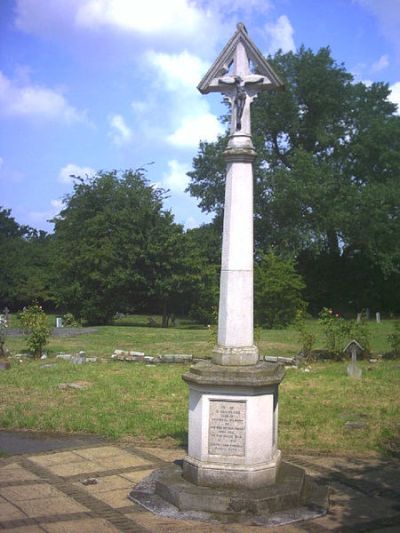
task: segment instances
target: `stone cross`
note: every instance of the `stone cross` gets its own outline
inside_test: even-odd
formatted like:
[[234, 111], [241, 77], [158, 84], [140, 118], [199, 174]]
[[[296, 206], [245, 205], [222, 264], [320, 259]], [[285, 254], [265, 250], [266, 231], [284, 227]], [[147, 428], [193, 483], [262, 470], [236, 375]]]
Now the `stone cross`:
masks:
[[346, 353], [351, 354], [351, 362], [347, 369], [347, 374], [351, 377], [360, 379], [362, 375], [362, 371], [357, 365], [357, 355], [363, 353], [363, 347], [355, 340], [353, 340], [342, 350]]
[[232, 106], [232, 114], [229, 143], [224, 154], [226, 165], [226, 175], [224, 220], [218, 325], [218, 344], [214, 352], [213, 362], [222, 365], [237, 366], [257, 364], [258, 358], [258, 350], [254, 344], [253, 331], [253, 174], [252, 164], [255, 156], [251, 135], [250, 104], [260, 91], [284, 86], [266, 60], [248, 37], [244, 24], [238, 24], [236, 32], [201, 81], [198, 88], [201, 93], [218, 92], [226, 96]]

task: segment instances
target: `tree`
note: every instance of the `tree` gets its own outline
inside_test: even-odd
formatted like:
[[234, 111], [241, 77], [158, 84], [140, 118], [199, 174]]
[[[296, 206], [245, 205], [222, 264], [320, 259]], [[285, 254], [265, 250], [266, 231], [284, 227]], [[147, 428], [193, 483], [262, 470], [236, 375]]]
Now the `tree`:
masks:
[[296, 273], [293, 261], [280, 258], [272, 251], [267, 254], [262, 254], [257, 261], [255, 267], [255, 314], [256, 320], [260, 325], [264, 325], [269, 328], [282, 327], [286, 326], [295, 320], [297, 312], [304, 309], [305, 303], [302, 298], [301, 292], [304, 288], [304, 283], [300, 275]]
[[[381, 283], [385, 277], [400, 269], [400, 243], [397, 237], [400, 229], [400, 190], [397, 184], [400, 176], [400, 117], [395, 114], [396, 106], [388, 100], [389, 87], [382, 83], [374, 83], [370, 86], [354, 82], [352, 75], [332, 59], [329, 48], [323, 48], [316, 53], [302, 47], [297, 53], [277, 54], [270, 60], [284, 81], [286, 91], [261, 93], [252, 105], [253, 140], [257, 151], [255, 166], [255, 227], [256, 245], [260, 250], [278, 249], [281, 254], [297, 259], [307, 281], [310, 262], [324, 262], [326, 283], [324, 290], [329, 303], [336, 293], [328, 287], [338, 279], [338, 271], [352, 271], [352, 263], [373, 265]], [[223, 181], [224, 165], [221, 155], [227, 138], [222, 136], [216, 143], [201, 143], [190, 176], [189, 192], [200, 199], [200, 206], [220, 218], [223, 206]], [[356, 301], [355, 291], [350, 290], [345, 300]]]
[[38, 231], [28, 226], [18, 224], [11, 215], [11, 209], [0, 209], [0, 270], [2, 274], [0, 278], [0, 305], [19, 309], [35, 300], [48, 306], [52, 306], [53, 296], [51, 287], [52, 273], [52, 240], [50, 235], [43, 231]]
[[214, 224], [206, 224], [197, 228], [193, 228], [187, 232], [187, 237], [191, 242], [193, 247], [197, 250], [200, 257], [199, 261], [201, 265], [201, 274], [197, 290], [192, 296], [192, 302], [190, 310], [190, 317], [204, 324], [211, 324], [215, 321], [218, 305], [219, 285], [221, 258], [221, 248], [222, 236], [221, 229]]
[[177, 308], [177, 302], [197, 276], [193, 256], [186, 250], [182, 226], [174, 223], [172, 214], [161, 207], [166, 192], [150, 185], [142, 170], [128, 170], [120, 174], [116, 171], [102, 172], [91, 178], [75, 180], [73, 193], [64, 199], [64, 208], [55, 219], [55, 246], [57, 254], [58, 292], [58, 303], [76, 316], [90, 323], [108, 323], [117, 311], [129, 311], [152, 308], [163, 313], [163, 325], [168, 325], [168, 315]]

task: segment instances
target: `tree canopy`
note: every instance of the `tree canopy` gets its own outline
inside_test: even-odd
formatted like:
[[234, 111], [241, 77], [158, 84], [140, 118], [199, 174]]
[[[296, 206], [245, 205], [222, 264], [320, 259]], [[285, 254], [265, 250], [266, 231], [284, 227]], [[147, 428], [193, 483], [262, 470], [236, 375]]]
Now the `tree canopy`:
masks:
[[[323, 262], [328, 270], [325, 286], [319, 294], [308, 294], [320, 306], [329, 304], [337, 285], [337, 273], [345, 268], [349, 292], [341, 298], [355, 302], [356, 296], [350, 282], [355, 267], [366, 266], [383, 283], [385, 278], [399, 271], [400, 243], [397, 237], [400, 231], [400, 118], [396, 113], [396, 106], [388, 100], [390, 90], [387, 84], [374, 83], [369, 86], [354, 82], [353, 76], [332, 58], [329, 48], [323, 48], [315, 53], [303, 47], [296, 53], [277, 53], [270, 61], [285, 83], [285, 92], [262, 92], [252, 105], [252, 121], [253, 139], [257, 153], [255, 165], [255, 231], [257, 248], [266, 252], [273, 247], [279, 254], [295, 258], [308, 284], [307, 274], [315, 262]], [[226, 136], [213, 143], [201, 143], [190, 176], [189, 192], [198, 198], [203, 210], [215, 213], [218, 222], [223, 209], [224, 179], [223, 151], [227, 140]]]
[[64, 199], [64, 208], [54, 220], [55, 226], [56, 267], [59, 303], [74, 314], [90, 323], [107, 323], [117, 311], [126, 312], [151, 307], [164, 314], [163, 324], [167, 326], [168, 314], [175, 311], [180, 296], [194, 289], [199, 275], [199, 266], [193, 259], [194, 253], [184, 240], [182, 227], [174, 222], [173, 215], [162, 207], [165, 191], [150, 185], [142, 170], [128, 170], [120, 174], [116, 171], [102, 172], [91, 178], [75, 180], [73, 192]]

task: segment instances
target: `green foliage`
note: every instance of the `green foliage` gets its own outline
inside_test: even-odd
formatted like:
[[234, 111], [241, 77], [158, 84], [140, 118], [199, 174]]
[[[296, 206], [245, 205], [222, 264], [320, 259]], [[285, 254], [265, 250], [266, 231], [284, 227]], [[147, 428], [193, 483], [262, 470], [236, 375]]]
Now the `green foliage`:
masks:
[[333, 312], [331, 308], [323, 308], [319, 315], [319, 323], [322, 328], [325, 341], [325, 346], [329, 353], [333, 355], [335, 359], [342, 359], [347, 356], [342, 351], [348, 343], [354, 339], [360, 344], [366, 353], [370, 353], [370, 343], [368, 327], [366, 322], [347, 321], [338, 313]]
[[343, 350], [349, 337], [349, 324], [338, 313], [334, 313], [332, 309], [323, 308], [319, 315], [319, 322], [322, 328], [325, 339], [325, 345], [327, 350], [337, 358], [344, 358]]
[[198, 251], [198, 263], [201, 267], [201, 275], [198, 281], [197, 289], [191, 296], [192, 303], [189, 314], [191, 318], [205, 325], [217, 323], [217, 313], [219, 289], [221, 242], [221, 230], [213, 225], [209, 224], [189, 230], [186, 235], [192, 247]]
[[37, 231], [27, 226], [20, 226], [12, 216], [10, 209], [0, 209], [0, 269], [1, 273], [0, 280], [0, 305], [17, 308], [27, 305], [33, 300], [49, 304], [53, 303], [52, 282], [52, 238], [43, 231]]
[[31, 352], [33, 353], [34, 357], [40, 357], [43, 352], [43, 347], [47, 344], [50, 332], [47, 326], [47, 318], [41, 306], [36, 303], [24, 308], [20, 316], [20, 320], [26, 336], [26, 341]]
[[400, 357], [400, 323], [396, 322], [394, 325], [393, 330], [388, 336], [388, 339], [391, 350], [391, 355], [396, 358]]
[[304, 284], [300, 275], [296, 273], [293, 262], [290, 260], [281, 259], [273, 251], [266, 254], [262, 254], [255, 266], [255, 310], [256, 322], [269, 328], [286, 326], [294, 321], [298, 310], [303, 309], [305, 305], [301, 295]]
[[149, 184], [142, 170], [121, 172], [102, 172], [91, 178], [75, 180], [73, 193], [64, 199], [64, 208], [55, 220], [55, 238], [58, 304], [88, 324], [108, 324], [117, 311], [127, 312], [136, 309], [145, 309], [163, 313], [163, 325], [167, 326], [171, 313], [186, 314], [185, 304], [201, 279], [201, 263], [197, 250], [185, 236], [181, 226], [174, 223], [173, 215], [161, 207], [166, 192]]
[[312, 351], [316, 341], [316, 335], [307, 324], [306, 319], [306, 314], [302, 308], [296, 312], [295, 326], [298, 333], [299, 338], [301, 345], [301, 352], [307, 361], [308, 360], [312, 359]]
[[72, 313], [66, 313], [62, 316], [62, 320], [63, 326], [68, 327], [80, 327], [81, 325], [81, 323], [77, 320], [75, 318]]
[[[332, 58], [328, 47], [315, 52], [301, 47], [297, 53], [278, 54], [269, 59], [285, 83], [285, 91], [277, 92], [270, 91], [260, 94], [252, 105], [252, 120], [253, 138], [257, 153], [255, 164], [255, 237], [258, 250], [267, 251], [273, 246], [280, 254], [296, 258], [298, 269], [307, 284], [305, 296], [315, 313], [324, 305], [356, 311], [366, 306], [400, 312], [400, 303], [392, 287], [400, 288], [399, 266], [400, 262], [400, 218], [397, 213], [400, 202], [400, 117], [396, 114], [396, 107], [388, 98], [390, 90], [386, 83], [374, 83], [369, 86], [354, 82], [352, 75]], [[219, 224], [223, 206], [224, 163], [222, 155], [227, 137], [222, 137], [215, 143], [201, 143], [190, 176], [189, 192], [198, 198], [203, 209], [214, 213]]]

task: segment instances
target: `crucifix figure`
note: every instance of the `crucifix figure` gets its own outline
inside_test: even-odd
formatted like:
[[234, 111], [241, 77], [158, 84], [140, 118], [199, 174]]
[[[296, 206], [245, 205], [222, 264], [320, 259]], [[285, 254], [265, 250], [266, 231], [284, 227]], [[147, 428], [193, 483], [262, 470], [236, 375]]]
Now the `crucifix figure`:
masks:
[[[255, 75], [247, 76], [243, 79], [239, 74], [234, 76], [226, 76], [218, 79], [218, 81], [221, 88], [221, 92], [225, 94], [230, 101], [234, 111], [235, 117], [235, 121], [232, 120], [232, 134], [235, 131], [240, 131], [242, 126], [241, 122], [246, 103], [250, 104], [256, 95], [251, 95], [252, 91], [249, 87], [253, 86], [253, 90], [257, 85], [264, 83], [265, 79], [264, 77]], [[230, 88], [224, 88], [225, 85]]]

